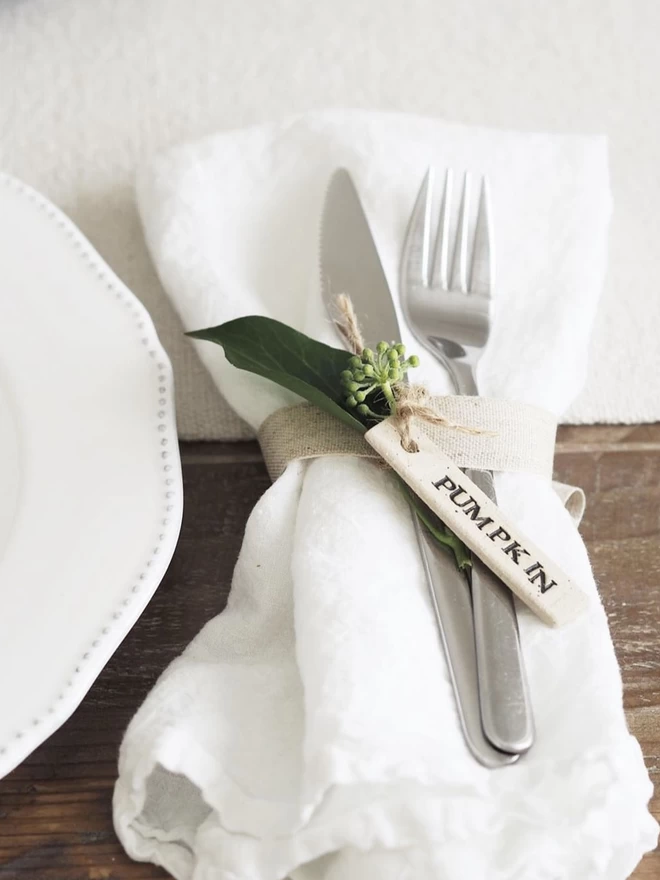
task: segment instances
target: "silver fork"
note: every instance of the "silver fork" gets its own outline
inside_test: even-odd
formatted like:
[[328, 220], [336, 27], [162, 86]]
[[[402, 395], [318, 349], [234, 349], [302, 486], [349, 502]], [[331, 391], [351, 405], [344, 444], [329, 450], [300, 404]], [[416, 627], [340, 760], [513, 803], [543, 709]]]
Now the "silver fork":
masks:
[[[491, 324], [491, 297], [494, 269], [488, 182], [482, 177], [476, 219], [471, 204], [471, 177], [466, 172], [455, 232], [452, 236], [452, 203], [453, 173], [447, 170], [435, 241], [432, 246], [433, 174], [430, 169], [422, 184], [410, 221], [402, 256], [401, 301], [410, 329], [417, 339], [448, 371], [458, 395], [478, 395], [474, 370], [488, 340]], [[471, 585], [482, 726], [487, 739], [504, 752], [522, 753], [532, 745], [534, 733], [512, 593], [474, 556], [471, 574]], [[492, 472], [468, 470], [467, 474], [492, 500], [496, 500]]]

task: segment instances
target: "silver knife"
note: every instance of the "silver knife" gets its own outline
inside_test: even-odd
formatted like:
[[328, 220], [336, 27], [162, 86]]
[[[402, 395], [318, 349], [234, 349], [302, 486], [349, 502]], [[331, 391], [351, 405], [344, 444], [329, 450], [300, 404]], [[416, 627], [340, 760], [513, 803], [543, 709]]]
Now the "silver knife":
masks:
[[[324, 203], [321, 228], [320, 262], [322, 296], [330, 316], [334, 319], [335, 297], [341, 293], [349, 294], [367, 342], [374, 346], [381, 340], [392, 342], [401, 340], [398, 320], [389, 288], [366, 217], [351, 177], [345, 169], [338, 169], [331, 178]], [[520, 755], [500, 752], [486, 739], [482, 727], [478, 691], [478, 682], [473, 615], [469, 586], [464, 576], [458, 571], [451, 556], [438, 546], [413, 513], [415, 528], [456, 699], [459, 717], [467, 744], [473, 755], [485, 766], [493, 768], [514, 763]]]

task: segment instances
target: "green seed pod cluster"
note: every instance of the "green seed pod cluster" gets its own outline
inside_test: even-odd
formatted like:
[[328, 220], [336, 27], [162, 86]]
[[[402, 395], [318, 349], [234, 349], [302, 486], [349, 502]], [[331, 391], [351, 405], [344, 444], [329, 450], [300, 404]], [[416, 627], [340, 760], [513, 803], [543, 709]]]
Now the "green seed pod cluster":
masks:
[[401, 343], [389, 344], [383, 341], [378, 343], [375, 352], [368, 348], [364, 348], [360, 356], [354, 355], [348, 360], [348, 369], [342, 371], [340, 377], [344, 389], [346, 406], [357, 411], [360, 416], [366, 420], [382, 420], [388, 413], [377, 413], [370, 407], [368, 397], [374, 398], [379, 391], [391, 413], [396, 407], [393, 386], [404, 380], [408, 369], [419, 366], [419, 359], [415, 354], [406, 358], [405, 346]]

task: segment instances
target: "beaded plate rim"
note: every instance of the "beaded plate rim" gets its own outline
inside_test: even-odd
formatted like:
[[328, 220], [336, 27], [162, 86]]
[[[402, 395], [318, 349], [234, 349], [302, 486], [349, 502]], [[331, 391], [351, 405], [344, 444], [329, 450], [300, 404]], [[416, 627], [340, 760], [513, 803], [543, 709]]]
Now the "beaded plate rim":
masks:
[[9, 739], [0, 741], [0, 779], [10, 772], [67, 720], [80, 703], [119, 645], [139, 618], [163, 578], [174, 552], [180, 532], [183, 509], [183, 489], [174, 404], [174, 383], [171, 363], [159, 339], [151, 317], [137, 297], [124, 285], [71, 220], [39, 192], [11, 175], [0, 171], [0, 185], [29, 200], [57, 226], [62, 236], [63, 245], [72, 248], [77, 255], [92, 271], [108, 296], [112, 297], [120, 308], [130, 308], [136, 333], [136, 342], [144, 351], [146, 359], [154, 366], [154, 410], [156, 414], [155, 450], [161, 460], [162, 490], [161, 514], [156, 545], [149, 548], [138, 576], [123, 588], [121, 600], [109, 617], [93, 636], [51, 701], [36, 714], [28, 725], [15, 730]]

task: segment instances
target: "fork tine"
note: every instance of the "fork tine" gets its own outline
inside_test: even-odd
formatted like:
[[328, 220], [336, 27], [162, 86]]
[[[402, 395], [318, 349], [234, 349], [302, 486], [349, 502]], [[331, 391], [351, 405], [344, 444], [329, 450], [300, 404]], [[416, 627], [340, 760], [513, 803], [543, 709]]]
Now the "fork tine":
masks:
[[491, 241], [491, 216], [489, 187], [487, 177], [482, 177], [478, 211], [474, 236], [469, 288], [470, 293], [474, 293], [489, 296], [493, 285], [493, 251]]
[[447, 290], [449, 282], [449, 246], [453, 180], [453, 174], [451, 169], [447, 169], [445, 176], [445, 182], [439, 218], [438, 230], [436, 238], [435, 255], [433, 269], [433, 275], [443, 290]]
[[408, 226], [402, 259], [404, 278], [411, 284], [428, 286], [430, 278], [430, 249], [431, 215], [433, 180], [433, 170], [429, 168], [421, 185]]
[[468, 267], [467, 262], [469, 213], [471, 181], [469, 173], [465, 172], [462, 195], [452, 263], [451, 284], [451, 289], [468, 293]]

